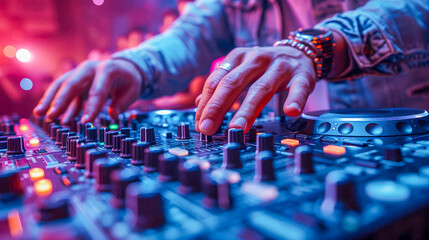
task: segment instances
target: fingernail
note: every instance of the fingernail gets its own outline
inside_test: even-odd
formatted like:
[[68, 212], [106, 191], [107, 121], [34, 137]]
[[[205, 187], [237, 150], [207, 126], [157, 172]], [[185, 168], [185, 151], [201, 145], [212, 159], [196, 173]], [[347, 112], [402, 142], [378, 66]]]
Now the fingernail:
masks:
[[81, 122], [86, 123], [88, 121], [89, 117], [89, 115], [88, 114], [84, 114], [82, 118], [81, 117]]
[[236, 127], [240, 127], [244, 129], [245, 129], [247, 124], [247, 120], [244, 117], [240, 117], [236, 119], [232, 124], [233, 125]]
[[289, 108], [296, 108], [294, 109], [298, 110], [298, 112], [301, 112], [300, 106], [295, 102], [293, 102], [289, 104], [288, 107]]
[[209, 119], [205, 119], [200, 125], [200, 130], [206, 132], [210, 131], [213, 128], [214, 124], [213, 120]]

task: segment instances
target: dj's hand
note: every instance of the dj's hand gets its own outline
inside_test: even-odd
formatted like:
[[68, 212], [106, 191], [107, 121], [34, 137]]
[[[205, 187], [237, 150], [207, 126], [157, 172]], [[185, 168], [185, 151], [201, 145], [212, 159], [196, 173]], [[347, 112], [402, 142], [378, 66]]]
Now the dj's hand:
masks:
[[62, 120], [64, 124], [69, 122], [73, 117], [79, 113], [85, 100], [82, 122], [90, 122], [94, 120], [105, 104], [109, 96], [113, 99], [109, 108], [109, 113], [112, 117], [117, 118], [118, 114], [126, 110], [129, 105], [139, 97], [142, 84], [142, 79], [136, 67], [131, 63], [125, 60], [113, 59], [115, 60], [97, 61], [86, 61], [82, 63], [75, 69], [68, 72], [54, 81], [49, 87], [40, 101], [33, 111], [36, 116], [46, 116], [51, 119], [59, 118], [63, 113]]
[[229, 125], [230, 128], [241, 128], [247, 132], [259, 114], [276, 92], [290, 90], [282, 110], [289, 116], [298, 116], [302, 111], [309, 95], [313, 91], [316, 80], [316, 76], [312, 60], [302, 52], [292, 47], [253, 47], [251, 48], [236, 48], [227, 55], [220, 66], [226, 66], [230, 65], [230, 70], [226, 70], [221, 67], [217, 68], [207, 79], [201, 96], [196, 99], [198, 105], [195, 124], [196, 130], [207, 135], [213, 135], [220, 125], [226, 113], [230, 108], [238, 96], [248, 87], [248, 92], [242, 104], [232, 119]]

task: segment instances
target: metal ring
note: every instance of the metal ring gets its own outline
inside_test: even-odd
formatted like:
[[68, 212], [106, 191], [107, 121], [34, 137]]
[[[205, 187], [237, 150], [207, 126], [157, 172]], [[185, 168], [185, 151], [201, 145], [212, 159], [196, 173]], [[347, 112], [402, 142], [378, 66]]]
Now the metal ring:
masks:
[[221, 69], [223, 69], [229, 72], [232, 70], [232, 64], [228, 63], [222, 63], [216, 68]]

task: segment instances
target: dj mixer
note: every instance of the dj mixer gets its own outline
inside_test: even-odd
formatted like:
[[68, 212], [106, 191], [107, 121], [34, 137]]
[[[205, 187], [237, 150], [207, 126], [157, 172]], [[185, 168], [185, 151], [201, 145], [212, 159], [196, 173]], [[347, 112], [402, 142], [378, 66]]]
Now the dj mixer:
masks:
[[232, 113], [227, 114], [222, 125], [214, 136], [207, 136], [194, 131], [195, 110], [179, 111], [161, 110], [152, 112], [126, 113], [116, 122], [102, 114], [92, 123], [83, 124], [77, 119], [67, 127], [57, 121], [21, 119], [17, 116], [2, 116], [0, 122], [0, 239], [259, 239], [429, 239], [429, 113], [423, 110], [399, 108], [396, 109], [336, 110], [304, 114], [298, 119], [286, 119], [272, 115], [259, 117], [247, 134], [240, 129], [227, 129]]

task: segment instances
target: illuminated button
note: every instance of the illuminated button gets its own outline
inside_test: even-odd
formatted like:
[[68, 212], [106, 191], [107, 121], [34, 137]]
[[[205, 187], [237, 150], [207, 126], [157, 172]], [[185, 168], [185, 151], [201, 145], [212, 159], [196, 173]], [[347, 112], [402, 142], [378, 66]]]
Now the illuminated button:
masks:
[[299, 140], [295, 139], [291, 139], [288, 138], [281, 140], [281, 144], [287, 145], [291, 147], [294, 147], [300, 144]]
[[323, 147], [323, 152], [326, 153], [336, 155], [341, 155], [345, 153], [346, 151], [345, 147], [334, 145], [328, 145]]
[[21, 130], [19, 131], [28, 131], [29, 129], [28, 125], [20, 125], [19, 129]]
[[113, 130], [118, 130], [119, 128], [118, 124], [110, 124], [109, 127], [110, 130], [115, 131]]
[[172, 148], [168, 150], [168, 152], [179, 157], [181, 157], [189, 155], [189, 151], [185, 149], [179, 148]]
[[39, 168], [33, 168], [29, 170], [29, 174], [32, 181], [33, 179], [33, 181], [37, 179], [42, 178], [45, 176], [45, 173], [43, 169]]
[[39, 146], [40, 142], [41, 141], [37, 138], [33, 138], [29, 140], [29, 142], [30, 146], [34, 147]]
[[48, 179], [41, 179], [43, 180], [39, 180], [34, 183], [35, 192], [40, 196], [44, 196], [49, 195], [52, 191], [53, 187], [52, 182]]
[[70, 179], [68, 176], [63, 176], [62, 175], [61, 180], [66, 187], [68, 187], [76, 183], [74, 179]]
[[249, 182], [245, 182], [241, 187], [242, 192], [246, 194], [254, 197], [258, 199], [263, 202], [266, 202], [275, 200], [278, 196], [279, 192], [278, 193], [278, 189], [276, 186], [250, 181]]
[[410, 198], [411, 193], [409, 188], [405, 185], [389, 180], [380, 180], [376, 181], [369, 182], [365, 187], [365, 191], [367, 195], [371, 198], [375, 200], [387, 202], [398, 202], [405, 201]]
[[404, 184], [410, 187], [419, 188], [429, 188], [429, 178], [425, 176], [414, 173], [404, 173], [406, 174], [402, 174], [398, 175], [397, 179], [399, 182]]

